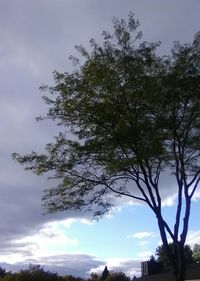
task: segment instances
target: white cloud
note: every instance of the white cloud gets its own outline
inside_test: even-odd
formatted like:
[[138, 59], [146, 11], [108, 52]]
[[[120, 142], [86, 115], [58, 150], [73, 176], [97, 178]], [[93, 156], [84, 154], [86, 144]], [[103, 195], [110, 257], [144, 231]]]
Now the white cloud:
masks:
[[186, 243], [187, 244], [191, 245], [193, 248], [194, 244], [200, 244], [200, 230], [194, 231], [193, 232], [192, 230], [188, 232]]
[[153, 255], [152, 251], [148, 250], [148, 251], [141, 252], [137, 254], [140, 259], [144, 260], [148, 260], [150, 257], [151, 256]]
[[199, 200], [200, 198], [200, 186], [195, 192], [192, 198], [192, 201], [196, 201], [195, 202]]
[[[188, 233], [186, 241], [186, 244], [190, 245], [192, 248], [194, 245], [195, 244], [200, 244], [200, 230], [189, 230]], [[168, 237], [168, 242], [170, 243], [174, 242], [172, 240], [168, 235], [167, 239]], [[160, 246], [164, 243], [160, 240], [159, 239], [158, 246]]]
[[106, 218], [110, 219], [114, 217], [114, 214], [121, 212], [122, 208], [123, 207], [118, 206], [114, 206], [114, 208], [113, 206], [105, 216]]
[[152, 251], [148, 250], [146, 251], [144, 251], [137, 254], [138, 257], [144, 260], [148, 260], [149, 259], [151, 255], [153, 255]]
[[162, 203], [162, 207], [170, 207], [174, 205], [176, 201], [177, 197], [177, 194], [175, 194], [168, 196], [164, 197]]
[[144, 246], [150, 244], [150, 241], [144, 240], [141, 241], [137, 243], [141, 246]]
[[[49, 224], [51, 228], [53, 226], [59, 228], [57, 227], [62, 227], [67, 228], [67, 229], [71, 227], [72, 224], [77, 221], [77, 219], [71, 218], [63, 220], [59, 221], [55, 221], [50, 223]], [[87, 220], [82, 219], [81, 218], [81, 223], [83, 220], [85, 221]]]
[[95, 222], [90, 219], [84, 218], [79, 220], [81, 221], [80, 222], [83, 224], [89, 225], [93, 225], [94, 223]]
[[0, 255], [0, 261], [4, 262], [13, 263], [17, 261], [20, 262], [27, 260], [27, 252], [30, 259], [37, 259], [42, 256], [60, 255], [65, 254], [69, 246], [76, 247], [79, 242], [77, 238], [72, 238], [67, 235], [66, 230], [77, 220], [73, 219], [66, 219], [68, 220], [56, 221], [47, 223], [42, 226], [42, 228], [35, 233], [31, 235], [24, 236], [24, 237], [19, 239], [13, 240], [11, 244], [18, 250], [18, 254], [12, 253], [12, 247], [7, 254]]
[[139, 233], [130, 234], [132, 235], [127, 235], [127, 238], [130, 239], [131, 238], [142, 239], [146, 237], [151, 237], [155, 235], [155, 233], [153, 232], [137, 232]]

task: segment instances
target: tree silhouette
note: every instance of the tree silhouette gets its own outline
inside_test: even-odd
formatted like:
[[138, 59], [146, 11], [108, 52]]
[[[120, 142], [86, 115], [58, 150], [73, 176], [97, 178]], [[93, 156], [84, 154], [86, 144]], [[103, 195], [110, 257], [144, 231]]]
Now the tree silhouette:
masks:
[[105, 279], [109, 276], [109, 272], [106, 265], [102, 273], [100, 280], [105, 281], [103, 280], [107, 280]]

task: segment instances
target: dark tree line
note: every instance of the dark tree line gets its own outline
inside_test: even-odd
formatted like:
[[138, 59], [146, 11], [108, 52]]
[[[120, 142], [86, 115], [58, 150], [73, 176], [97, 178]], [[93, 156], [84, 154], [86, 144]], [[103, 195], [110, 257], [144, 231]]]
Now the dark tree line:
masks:
[[71, 276], [73, 275], [59, 276], [58, 274], [47, 271], [46, 271], [39, 265], [33, 266], [31, 264], [27, 270], [22, 270], [18, 273], [7, 272], [4, 268], [0, 268], [0, 280], [5, 281], [131, 281], [131, 278], [125, 275], [124, 273], [120, 272], [109, 272], [106, 266], [102, 273], [100, 275], [93, 273], [88, 279], [84, 279], [79, 277]]

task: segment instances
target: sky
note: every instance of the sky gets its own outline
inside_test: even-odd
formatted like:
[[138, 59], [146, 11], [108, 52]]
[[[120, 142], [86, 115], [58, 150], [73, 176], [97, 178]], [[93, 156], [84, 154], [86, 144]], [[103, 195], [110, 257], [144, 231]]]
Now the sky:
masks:
[[[147, 259], [154, 253], [156, 248], [160, 243], [160, 238], [154, 216], [145, 206], [130, 204], [125, 201], [118, 203], [111, 213], [98, 221], [94, 221], [88, 214], [67, 212], [53, 215], [45, 215], [41, 205], [43, 190], [52, 184], [44, 177], [40, 177], [24, 171], [23, 167], [12, 160], [11, 155], [15, 151], [24, 154], [34, 150], [39, 152], [43, 151], [45, 145], [59, 132], [55, 125], [47, 121], [43, 122], [36, 122], [35, 117], [46, 114], [47, 108], [42, 101], [39, 87], [44, 84], [53, 85], [52, 72], [56, 70], [63, 72], [72, 70], [72, 65], [68, 58], [76, 53], [74, 46], [81, 44], [87, 46], [90, 39], [101, 40], [101, 34], [103, 30], [112, 30], [112, 17], [127, 18], [130, 11], [134, 12], [135, 17], [139, 19], [144, 40], [153, 42], [162, 41], [162, 53], [168, 52], [174, 41], [178, 40], [182, 43], [187, 42], [192, 42], [194, 36], [200, 29], [200, 0], [194, 0], [63, 0], [0, 0], [0, 130], [1, 134], [0, 143], [0, 208], [1, 212], [0, 227], [0, 266], [13, 271], [25, 268], [30, 264], [41, 264], [46, 269], [63, 274], [71, 274], [76, 276], [87, 277], [93, 272], [101, 272], [106, 264], [109, 270], [122, 271], [131, 276], [140, 275], [140, 261]], [[199, 199], [200, 193], [198, 189], [193, 203], [187, 243], [193, 245], [200, 242], [200, 222], [198, 216], [200, 209]], [[164, 212], [171, 225], [175, 210], [174, 204], [175, 198], [173, 185], [166, 177], [162, 184], [166, 186], [164, 199], [165, 203]]]

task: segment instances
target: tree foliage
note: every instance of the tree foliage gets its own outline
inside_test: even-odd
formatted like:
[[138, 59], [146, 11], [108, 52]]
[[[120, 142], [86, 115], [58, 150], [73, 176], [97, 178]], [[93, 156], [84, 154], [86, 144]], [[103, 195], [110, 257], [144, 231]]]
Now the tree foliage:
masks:
[[5, 268], [0, 267], [0, 278], [5, 276], [7, 273]]
[[100, 281], [100, 277], [97, 273], [93, 272], [92, 272], [88, 280], [89, 281]]
[[[31, 170], [39, 175], [50, 172], [51, 178], [57, 179], [58, 185], [44, 191], [43, 204], [49, 212], [72, 210], [89, 210], [96, 216], [102, 215], [109, 210], [116, 202], [115, 196], [120, 197], [124, 196], [131, 200], [138, 200], [148, 205], [156, 216], [162, 240], [176, 275], [180, 272], [180, 261], [184, 260], [184, 246], [186, 239], [192, 198], [198, 186], [200, 179], [199, 157], [200, 153], [200, 66], [200, 38], [196, 36], [193, 44], [180, 45], [177, 41], [168, 56], [160, 56], [156, 53], [160, 43], [148, 43], [142, 40], [142, 34], [138, 30], [139, 24], [131, 12], [128, 21], [113, 19], [114, 34], [103, 32], [103, 41], [102, 45], [91, 39], [89, 52], [82, 46], [75, 47], [84, 59], [83, 64], [78, 64], [72, 73], [62, 73], [54, 72], [55, 87], [42, 86], [42, 90], [47, 93], [42, 97], [49, 107], [48, 115], [38, 119], [51, 119], [61, 126], [61, 131], [52, 143], [47, 144], [45, 154], [33, 153], [26, 155], [13, 154], [14, 158], [20, 163], [25, 165], [27, 170]], [[162, 209], [162, 187], [160, 183], [161, 176], [167, 173], [173, 175], [176, 186], [177, 200], [177, 207], [175, 223], [173, 229], [168, 225], [163, 216]], [[176, 251], [171, 255], [167, 235], [169, 235], [176, 247]], [[72, 58], [73, 62], [78, 63], [78, 58]], [[185, 277], [177, 277], [178, 281]], [[180, 223], [183, 218], [183, 224]]]
[[87, 280], [82, 278], [73, 276], [72, 275], [60, 276], [56, 273], [53, 273], [49, 271], [45, 271], [40, 265], [30, 265], [28, 269], [24, 270], [22, 270], [19, 272], [17, 273], [7, 272], [6, 271], [4, 275], [0, 276], [0, 280], [9, 281], [82, 281]]
[[[0, 280], [5, 281], [88, 281], [98, 281], [102, 280], [100, 276], [96, 273], [92, 273], [90, 278], [86, 279], [84, 279], [79, 277], [71, 276], [73, 275], [60, 276], [55, 273], [48, 272], [43, 270], [42, 267], [38, 266], [34, 267], [30, 266], [29, 269], [25, 270], [21, 270], [20, 272], [16, 273], [7, 272], [5, 275], [0, 277]], [[130, 278], [126, 276], [123, 272], [114, 272], [114, 271], [110, 273], [112, 274], [108, 274], [106, 275], [104, 280], [107, 281], [130, 281]]]
[[106, 280], [109, 275], [109, 271], [106, 265], [101, 275], [100, 281], [101, 280], [102, 281]]
[[105, 280], [108, 281], [129, 281], [131, 280], [130, 277], [126, 276], [123, 272], [113, 272], [109, 274]]
[[[165, 249], [163, 245], [161, 245], [156, 249], [156, 253], [157, 261], [163, 263], [164, 266], [169, 266], [170, 264], [170, 262], [167, 254]], [[190, 246], [189, 245], [185, 245], [184, 248], [184, 252], [186, 263], [190, 263], [193, 262], [193, 252]], [[173, 243], [169, 243], [170, 250], [172, 253], [173, 254], [174, 249], [174, 245]]]
[[200, 244], [195, 244], [193, 248], [193, 258], [195, 262], [200, 262]]
[[58, 276], [56, 273], [52, 273], [44, 270], [40, 265], [35, 265], [37, 266], [30, 265], [28, 269], [24, 270], [22, 270], [18, 273], [12, 273], [10, 272], [5, 274], [1, 279], [5, 281], [62, 281], [63, 279], [63, 278]]

